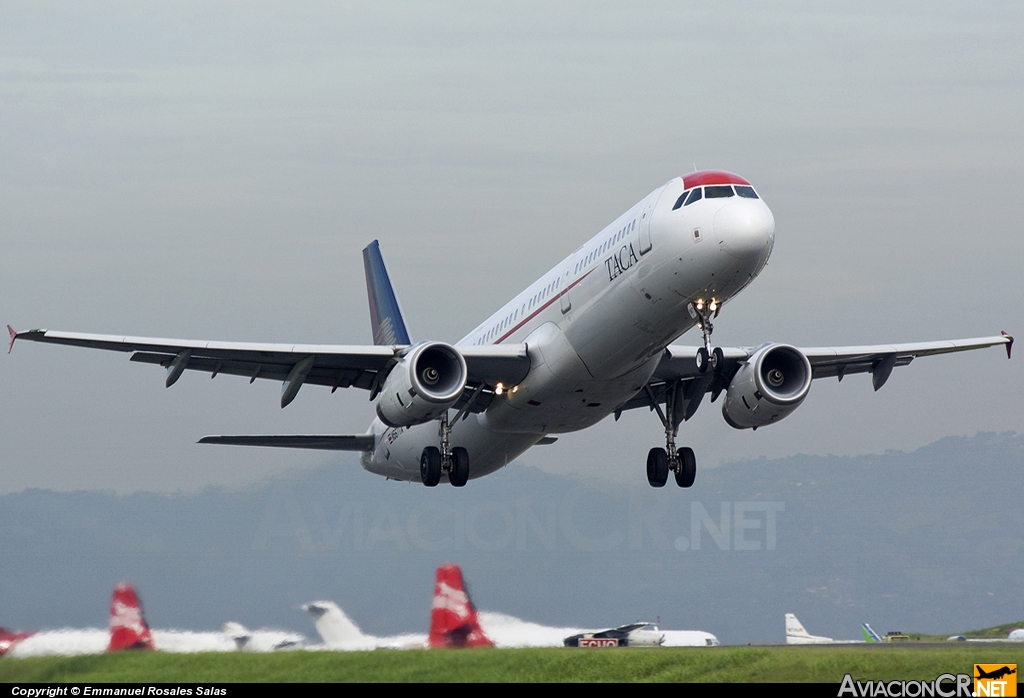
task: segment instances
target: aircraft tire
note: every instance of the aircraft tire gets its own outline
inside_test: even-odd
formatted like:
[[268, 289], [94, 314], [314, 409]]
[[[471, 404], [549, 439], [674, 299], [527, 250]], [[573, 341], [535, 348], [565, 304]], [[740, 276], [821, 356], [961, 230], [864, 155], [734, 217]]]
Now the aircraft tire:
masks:
[[452, 448], [452, 468], [449, 474], [449, 482], [455, 487], [463, 487], [468, 482], [469, 476], [469, 458], [467, 450], [461, 447]]
[[676, 484], [682, 488], [688, 488], [692, 486], [695, 480], [696, 470], [696, 464], [695, 455], [692, 449], [688, 447], [684, 447], [677, 450], [677, 455], [679, 466], [675, 474]]
[[647, 473], [649, 484], [653, 487], [660, 488], [666, 484], [668, 477], [668, 458], [665, 450], [661, 448], [654, 448], [649, 451], [647, 462]]
[[720, 346], [713, 349], [711, 360], [711, 365], [716, 371], [720, 372], [724, 366], [725, 362], [724, 356], [724, 352]]
[[709, 368], [710, 360], [707, 350], [703, 347], [698, 349], [695, 358], [696, 367], [699, 374], [703, 374], [707, 372]]
[[439, 483], [441, 475], [441, 458], [439, 449], [435, 447], [425, 447], [421, 455], [420, 466], [420, 472], [422, 483], [428, 487], [434, 487]]

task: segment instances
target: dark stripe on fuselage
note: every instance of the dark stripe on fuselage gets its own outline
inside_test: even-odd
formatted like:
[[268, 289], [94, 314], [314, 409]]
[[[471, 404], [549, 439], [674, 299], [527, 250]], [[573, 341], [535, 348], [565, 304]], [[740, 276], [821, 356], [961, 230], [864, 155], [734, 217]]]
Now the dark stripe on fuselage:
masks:
[[547, 302], [498, 339], [493, 342], [493, 344], [499, 344], [521, 328], [549, 306], [555, 301], [559, 299], [575, 286], [581, 282], [597, 268], [595, 267], [590, 270], [559, 293], [554, 296]]

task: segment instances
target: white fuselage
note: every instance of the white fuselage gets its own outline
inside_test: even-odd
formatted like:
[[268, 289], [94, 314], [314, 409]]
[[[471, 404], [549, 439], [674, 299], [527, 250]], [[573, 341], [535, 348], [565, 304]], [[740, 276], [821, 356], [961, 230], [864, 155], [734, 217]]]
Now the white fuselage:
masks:
[[[457, 345], [525, 343], [530, 361], [529, 375], [517, 386], [510, 386], [483, 411], [453, 425], [451, 444], [468, 449], [472, 479], [502, 468], [548, 434], [575, 431], [598, 423], [643, 389], [656, 368], [666, 346], [698, 323], [687, 307], [699, 298], [725, 303], [747, 285], [764, 267], [774, 243], [774, 218], [760, 198], [707, 198], [673, 209], [686, 187], [681, 176], [656, 189], [460, 340]], [[406, 428], [391, 428], [376, 419], [370, 428], [377, 446], [361, 458], [364, 469], [393, 479], [420, 480], [420, 456], [425, 447], [438, 445], [437, 422]]]

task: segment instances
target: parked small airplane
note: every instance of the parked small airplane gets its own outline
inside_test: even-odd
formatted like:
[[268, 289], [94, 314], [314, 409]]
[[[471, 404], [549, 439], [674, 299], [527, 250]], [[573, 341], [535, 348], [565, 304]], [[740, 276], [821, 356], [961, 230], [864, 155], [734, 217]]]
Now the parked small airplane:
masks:
[[861, 625], [866, 640], [835, 640], [829, 637], [810, 635], [794, 614], [789, 613], [785, 615], [786, 644], [855, 644], [863, 642], [873, 642], [882, 640], [868, 639], [871, 635], [878, 637], [867, 623]]
[[[691, 487], [697, 471], [693, 449], [676, 445], [680, 424], [693, 416], [708, 392], [713, 402], [724, 392], [722, 415], [736, 429], [758, 429], [791, 415], [807, 398], [812, 379], [870, 373], [875, 391], [885, 385], [893, 369], [920, 357], [1000, 345], [1010, 354], [1010, 335], [909, 344], [805, 348], [771, 342], [748, 348], [715, 347], [712, 343], [713, 324], [723, 307], [755, 279], [767, 262], [776, 237], [773, 214], [747, 179], [724, 171], [701, 171], [675, 178], [650, 193], [456, 343], [412, 340], [375, 240], [363, 250], [374, 345], [361, 346], [239, 343], [115, 336], [36, 330], [17, 332], [9, 327], [12, 347], [16, 339], [127, 352], [133, 361], [164, 366], [169, 388], [187, 369], [282, 381], [280, 406], [291, 403], [305, 383], [367, 390], [378, 415], [365, 433], [341, 435], [244, 435], [203, 437], [200, 443], [359, 451], [364, 469], [391, 479], [417, 481], [434, 487], [443, 479], [458, 487], [500, 469], [536, 444], [551, 443], [551, 435], [581, 430], [626, 410], [644, 408], [656, 412], [665, 432], [665, 446], [649, 450], [646, 478], [653, 487], [664, 487], [671, 471], [680, 487]], [[700, 346], [675, 346], [670, 343], [695, 327], [702, 333]], [[438, 276], [457, 280], [456, 271]]]

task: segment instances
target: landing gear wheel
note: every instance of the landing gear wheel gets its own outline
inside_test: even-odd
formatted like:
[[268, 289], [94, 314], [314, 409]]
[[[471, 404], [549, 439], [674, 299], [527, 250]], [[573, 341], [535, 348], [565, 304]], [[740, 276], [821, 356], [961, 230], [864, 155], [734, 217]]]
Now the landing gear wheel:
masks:
[[710, 362], [708, 352], [705, 347], [700, 347], [696, 353], [695, 360], [698, 373], [702, 374], [708, 371]]
[[434, 487], [439, 483], [441, 475], [441, 455], [439, 449], [435, 447], [425, 447], [421, 455], [420, 466], [420, 472], [422, 483], [428, 487]]
[[717, 371], [721, 369], [724, 365], [724, 351], [719, 347], [715, 347], [711, 356], [711, 367]]
[[677, 460], [678, 466], [675, 472], [675, 477], [677, 485], [682, 488], [688, 488], [692, 486], [695, 480], [696, 468], [695, 454], [692, 449], [688, 447], [684, 447], [677, 450]]
[[668, 464], [668, 459], [666, 451], [660, 448], [654, 448], [649, 451], [647, 462], [647, 473], [649, 484], [653, 487], [661, 488], [667, 483], [669, 469]]
[[452, 448], [451, 461], [451, 469], [449, 473], [449, 482], [455, 487], [463, 487], [468, 482], [469, 476], [469, 458], [467, 450], [461, 447]]

